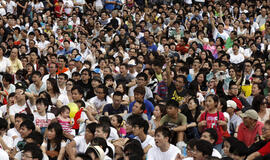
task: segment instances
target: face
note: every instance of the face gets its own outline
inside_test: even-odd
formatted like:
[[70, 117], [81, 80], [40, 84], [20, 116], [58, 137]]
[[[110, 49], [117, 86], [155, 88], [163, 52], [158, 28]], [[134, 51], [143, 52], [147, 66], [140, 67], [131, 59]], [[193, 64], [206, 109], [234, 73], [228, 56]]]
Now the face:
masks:
[[176, 89], [180, 89], [184, 87], [184, 82], [183, 78], [179, 77], [178, 77], [175, 82], [175, 85]]
[[252, 88], [252, 92], [253, 96], [258, 95], [260, 93], [260, 89], [259, 89], [258, 85], [253, 85]]
[[161, 115], [160, 107], [158, 106], [156, 106], [153, 112], [154, 116], [156, 117], [160, 117]]
[[141, 108], [141, 105], [143, 105], [136, 102], [133, 107], [132, 109], [132, 113], [135, 114], [141, 114], [143, 112]]
[[162, 133], [160, 132], [159, 132], [155, 134], [155, 143], [157, 147], [161, 147], [165, 144], [168, 143], [168, 137], [164, 137]]
[[52, 88], [51, 82], [47, 80], [46, 82], [47, 90], [51, 90]]
[[33, 160], [32, 153], [28, 151], [23, 153], [22, 154], [22, 160]]
[[76, 101], [82, 99], [82, 96], [77, 89], [74, 90], [70, 93], [72, 93], [72, 97], [73, 101]]
[[122, 93], [124, 93], [124, 89], [122, 85], [118, 85], [118, 88], [117, 86], [116, 91], [118, 91]]
[[91, 141], [92, 140], [94, 136], [92, 132], [87, 128], [86, 127], [85, 134], [85, 139]]
[[229, 148], [230, 150], [230, 143], [228, 141], [224, 141], [224, 143], [223, 150], [225, 155], [229, 157], [230, 155]]
[[253, 119], [252, 119], [248, 117], [244, 117], [243, 120], [244, 124], [247, 128], [251, 127], [253, 123]]
[[265, 124], [263, 128], [262, 129], [262, 133], [263, 137], [267, 140], [270, 140], [270, 125]]
[[201, 152], [197, 150], [196, 145], [194, 148], [194, 158], [193, 156], [194, 160], [204, 160], [205, 158], [202, 152]]
[[205, 140], [211, 143], [212, 144], [215, 142], [213, 141], [215, 140], [211, 139], [210, 134], [211, 133], [205, 132], [204, 131], [201, 137], [202, 140]]
[[107, 134], [103, 132], [102, 128], [100, 127], [101, 128], [96, 128], [95, 133], [95, 137], [100, 137], [106, 139], [107, 139]]
[[167, 106], [166, 110], [168, 115], [171, 116], [176, 115], [174, 114], [178, 112], [178, 109], [175, 107], [171, 106]]
[[103, 89], [101, 88], [97, 88], [95, 92], [99, 100], [100, 99], [104, 99], [105, 97], [105, 93]]
[[122, 99], [122, 97], [120, 96], [114, 95], [113, 98], [113, 102], [114, 106], [118, 107], [119, 106], [120, 106]]
[[191, 110], [191, 111], [196, 109], [197, 105], [194, 101], [193, 99], [189, 101], [188, 104], [188, 109]]
[[59, 76], [57, 80], [58, 80], [58, 84], [60, 85], [64, 85], [66, 82], [65, 78], [63, 77], [65, 76]]
[[69, 91], [72, 89], [73, 85], [74, 84], [70, 81], [69, 80], [66, 84], [66, 90]]
[[61, 113], [62, 117], [65, 118], [69, 118], [70, 114], [70, 110], [66, 109], [65, 111]]
[[208, 111], [216, 107], [217, 103], [216, 105], [216, 102], [214, 102], [213, 98], [209, 96], [208, 96], [205, 103]]
[[41, 81], [41, 77], [37, 75], [33, 75], [32, 78], [33, 83], [37, 83]]
[[38, 113], [42, 113], [46, 112], [46, 108], [47, 108], [44, 104], [40, 103], [42, 104], [38, 104], [36, 105]]
[[199, 74], [197, 78], [197, 82], [200, 84], [203, 83], [204, 79], [204, 78], [203, 74]]
[[116, 116], [112, 116], [110, 120], [110, 121], [113, 127], [114, 126], [116, 128], [120, 127], [119, 126], [117, 119], [117, 117]]
[[134, 92], [134, 97], [136, 101], [143, 102], [144, 98], [144, 95], [139, 93]]
[[31, 129], [27, 129], [25, 126], [21, 126], [23, 127], [20, 127], [19, 133], [20, 133], [22, 138], [26, 138], [32, 131]]
[[137, 85], [140, 86], [145, 86], [146, 81], [145, 80], [143, 77], [138, 77], [137, 80]]
[[18, 131], [19, 129], [19, 128], [21, 124], [23, 121], [23, 119], [19, 117], [18, 116], [15, 120], [15, 127]]
[[49, 129], [47, 133], [47, 137], [50, 141], [51, 140], [55, 139], [56, 135], [56, 133], [54, 129], [50, 129], [50, 131]]

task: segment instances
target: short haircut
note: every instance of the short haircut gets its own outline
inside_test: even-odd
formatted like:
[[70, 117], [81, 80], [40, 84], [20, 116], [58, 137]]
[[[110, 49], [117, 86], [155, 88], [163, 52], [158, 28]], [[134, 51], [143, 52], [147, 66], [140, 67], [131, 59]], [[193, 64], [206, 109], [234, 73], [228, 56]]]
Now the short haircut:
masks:
[[113, 97], [116, 96], [120, 96], [122, 99], [123, 95], [120, 91], [116, 91], [115, 93], [114, 91]]
[[82, 87], [78, 85], [76, 85], [72, 87], [71, 91], [78, 90], [79, 94], [84, 95], [84, 92]]
[[21, 118], [23, 121], [27, 119], [27, 115], [24, 113], [16, 113], [15, 116], [15, 120], [17, 118]]
[[33, 123], [34, 122], [28, 119], [24, 120], [21, 124], [20, 127], [25, 127], [29, 130], [30, 130], [34, 131], [35, 129], [35, 124]]
[[23, 153], [27, 152], [31, 152], [33, 160], [34, 159], [42, 160], [43, 158], [43, 154], [41, 149], [37, 145], [33, 143], [28, 143], [30, 144], [26, 144], [24, 148]]
[[138, 86], [134, 89], [134, 93], [139, 93], [137, 94], [145, 95], [146, 91], [145, 92], [145, 87]]
[[34, 140], [35, 143], [41, 146], [41, 145], [43, 142], [43, 136], [40, 132], [34, 131], [33, 131], [24, 139], [32, 138], [30, 139]]
[[32, 76], [35, 75], [39, 76], [40, 77], [41, 77], [41, 73], [38, 71], [34, 71], [32, 74]]
[[166, 107], [171, 106], [177, 108], [179, 107], [179, 103], [175, 100], [172, 99], [168, 100], [166, 104], [168, 106]]
[[6, 130], [8, 127], [8, 123], [6, 119], [0, 118], [0, 130]]
[[211, 128], [208, 128], [203, 131], [209, 133], [210, 137], [210, 138], [214, 140], [214, 144], [213, 142], [214, 145], [216, 143], [218, 139], [218, 135], [215, 129]]
[[140, 73], [136, 76], [137, 79], [141, 77], [143, 77], [146, 82], [148, 79], [148, 77], [146, 73], [142, 72]]
[[65, 80], [68, 80], [68, 75], [64, 73], [60, 73], [59, 76], [63, 76]]
[[97, 124], [96, 128], [102, 128], [102, 131], [105, 133], [107, 133], [107, 137], [105, 138], [108, 138], [110, 134], [110, 126], [106, 124]]
[[213, 151], [213, 147], [211, 143], [207, 141], [203, 140], [198, 140], [195, 145], [197, 150], [201, 152], [202, 152], [203, 155], [211, 156]]
[[238, 156], [242, 156], [240, 157], [245, 156], [246, 156], [248, 149], [246, 145], [242, 141], [238, 141], [238, 142], [232, 144], [229, 150], [231, 154], [237, 155]]
[[141, 117], [140, 117], [133, 123], [133, 127], [137, 125], [139, 128], [143, 128], [144, 133], [147, 134], [148, 133], [149, 125], [147, 121]]
[[90, 129], [89, 130], [93, 135], [95, 132], [96, 128], [98, 124], [94, 122], [91, 123], [86, 125], [86, 129]]
[[171, 132], [169, 128], [164, 126], [162, 126], [158, 127], [155, 131], [155, 136], [157, 133], [161, 133], [164, 137], [168, 137], [168, 139], [169, 137], [168, 142], [170, 142], [170, 137], [172, 136]]

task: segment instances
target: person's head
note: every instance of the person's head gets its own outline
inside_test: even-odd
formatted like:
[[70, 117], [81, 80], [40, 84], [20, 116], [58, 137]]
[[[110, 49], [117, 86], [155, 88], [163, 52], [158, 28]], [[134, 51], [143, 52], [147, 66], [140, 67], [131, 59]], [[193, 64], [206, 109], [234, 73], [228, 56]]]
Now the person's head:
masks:
[[255, 96], [261, 94], [259, 95], [263, 95], [263, 85], [258, 83], [254, 83], [252, 86], [252, 95]]
[[252, 128], [256, 125], [258, 118], [258, 114], [254, 109], [250, 109], [241, 114], [239, 115], [242, 117], [244, 125], [248, 128]]
[[106, 99], [106, 97], [108, 94], [108, 90], [106, 86], [102, 84], [103, 85], [99, 85], [95, 90], [95, 94], [96, 93], [98, 99], [102, 100]]
[[70, 108], [66, 105], [65, 105], [61, 107], [60, 110], [60, 115], [64, 118], [69, 118], [70, 116]]
[[255, 96], [254, 97], [252, 103], [252, 108], [258, 113], [264, 111], [265, 111], [265, 110], [267, 106], [267, 100], [264, 95], [257, 95]]
[[71, 90], [72, 96], [73, 101], [75, 101], [79, 100], [83, 98], [84, 92], [82, 88], [83, 87], [81, 87], [77, 85], [78, 86], [73, 86]]
[[38, 98], [36, 101], [36, 107], [39, 114], [47, 113], [46, 112], [49, 105], [48, 101], [46, 100], [48, 99], [42, 98]]
[[113, 94], [113, 106], [115, 107], [119, 107], [122, 101], [123, 94], [121, 92], [117, 91]]
[[95, 132], [97, 125], [97, 123], [93, 122], [91, 123], [86, 125], [85, 133], [84, 138], [85, 136], [85, 140], [90, 141], [94, 138]]
[[235, 101], [231, 100], [227, 100], [229, 101], [226, 101], [227, 108], [226, 112], [230, 114], [231, 115], [233, 115], [235, 110], [237, 109], [237, 105]]
[[178, 112], [179, 107], [179, 103], [176, 101], [172, 99], [171, 99], [169, 100], [168, 100], [166, 104], [167, 108], [166, 109], [168, 117], [169, 116], [174, 117]]
[[58, 76], [58, 77], [57, 81], [59, 86], [65, 86], [67, 82], [68, 78], [68, 75], [64, 73], [60, 73]]
[[107, 152], [107, 154], [105, 154], [111, 158], [113, 158], [113, 152], [111, 148], [111, 147], [108, 146], [106, 140], [106, 139], [99, 137], [94, 137], [96, 138], [92, 139], [91, 144], [93, 146], [100, 146], [103, 150], [105, 152]]
[[194, 148], [194, 160], [203, 160], [212, 155], [213, 149], [213, 147], [211, 143], [207, 141], [203, 140], [198, 140], [195, 145]]
[[46, 82], [47, 90], [48, 91], [53, 91], [54, 94], [60, 94], [60, 92], [59, 88], [57, 84], [57, 80], [53, 78], [48, 78]]
[[196, 109], [199, 105], [199, 102], [197, 98], [193, 97], [188, 100], [188, 104], [186, 105], [188, 105], [188, 109], [191, 111], [196, 110]]
[[237, 142], [232, 144], [229, 150], [231, 155], [231, 158], [235, 160], [244, 160], [247, 154], [248, 149], [246, 145], [241, 141], [237, 141]]
[[157, 147], [161, 147], [165, 146], [165, 145], [170, 143], [171, 132], [170, 129], [164, 126], [160, 126], [162, 127], [158, 127], [155, 131], [155, 143]]
[[90, 69], [84, 68], [86, 69], [83, 69], [81, 73], [81, 77], [82, 81], [88, 81], [91, 77], [91, 73]]
[[95, 133], [95, 137], [100, 137], [106, 139], [109, 137], [110, 133], [110, 126], [106, 124], [98, 124], [96, 127]]
[[3, 136], [3, 135], [6, 131], [8, 127], [8, 123], [6, 119], [0, 118], [0, 135]]
[[262, 135], [264, 139], [268, 141], [269, 139], [270, 141], [270, 120], [266, 120], [264, 124], [264, 127], [262, 129]]
[[125, 84], [126, 83], [118, 83], [116, 88], [115, 91], [118, 91], [122, 93], [122, 94], [126, 94], [127, 92], [127, 88]]
[[163, 117], [166, 113], [166, 106], [162, 104], [159, 104], [155, 105], [155, 108], [153, 112], [153, 114], [156, 118], [160, 117], [159, 118]]
[[90, 157], [91, 160], [103, 160], [105, 156], [105, 154], [103, 150], [100, 146], [92, 146], [88, 147], [88, 148], [85, 153], [88, 157]]
[[43, 154], [41, 149], [37, 145], [33, 143], [28, 143], [30, 144], [26, 144], [24, 147], [24, 150], [23, 150], [21, 159], [24, 160], [42, 160], [43, 158]]
[[143, 87], [145, 86], [148, 79], [148, 77], [146, 73], [142, 72], [140, 73], [136, 76], [137, 81], [137, 85]]
[[57, 64], [53, 62], [49, 64], [49, 73], [51, 74], [55, 74], [57, 71], [58, 66], [57, 65]]
[[194, 139], [196, 138], [190, 140], [187, 142], [186, 153], [187, 151], [187, 156], [190, 157], [194, 157], [195, 152], [194, 152], [196, 141], [197, 143], [198, 139]]
[[41, 73], [38, 71], [34, 71], [32, 74], [32, 80], [34, 84], [37, 84], [41, 82]]
[[20, 133], [22, 138], [26, 138], [31, 132], [35, 130], [35, 126], [33, 122], [34, 121], [32, 121], [28, 119], [25, 120], [21, 123], [19, 133]]
[[133, 106], [132, 109], [132, 114], [134, 114], [139, 115], [143, 113], [145, 109], [145, 105], [144, 102], [138, 101], [136, 101]]
[[144, 102], [142, 101], [144, 101], [144, 97], [146, 92], [145, 89], [145, 87], [137, 86], [134, 90], [134, 97], [136, 101]]
[[126, 75], [128, 72], [128, 65], [124, 63], [123, 62], [120, 66], [120, 71], [121, 75], [126, 76]]
[[238, 142], [238, 139], [234, 137], [231, 137], [224, 139], [223, 145], [223, 149], [224, 153], [227, 157], [231, 157], [231, 156], [229, 151], [231, 146], [237, 142]]
[[132, 126], [133, 130], [133, 134], [136, 136], [142, 135], [143, 134], [147, 135], [149, 127], [149, 126], [148, 122], [141, 117], [139, 118], [135, 121], [134, 122]]
[[126, 158], [134, 154], [135, 153], [137, 154], [139, 158], [135, 159], [137, 160], [141, 160], [144, 155], [144, 152], [142, 148], [141, 144], [138, 140], [134, 139], [129, 139], [126, 143], [124, 147], [124, 158]]
[[9, 86], [7, 85], [12, 84], [13, 79], [11, 74], [5, 73], [4, 73], [2, 79], [4, 87], [5, 86]]
[[211, 128], [207, 128], [202, 134], [201, 139], [205, 140], [209, 142], [213, 145], [215, 145], [216, 142], [218, 138], [218, 135], [215, 129]]
[[187, 81], [186, 77], [183, 75], [177, 75], [175, 79], [175, 85], [176, 89], [181, 89], [186, 85]]
[[123, 124], [123, 120], [122, 116], [121, 116], [117, 114], [113, 115], [112, 115], [110, 119], [111, 123], [111, 125], [117, 129], [121, 127]]
[[63, 130], [61, 125], [57, 122], [53, 122], [51, 123], [50, 123], [48, 127], [47, 136], [48, 142], [52, 142], [56, 143], [57, 147], [56, 145], [56, 151], [59, 151], [60, 149], [61, 143], [63, 136]]
[[209, 111], [213, 110], [213, 109], [217, 108], [219, 101], [219, 99], [217, 95], [211, 94], [207, 96], [205, 104], [206, 105], [206, 109]]
[[27, 119], [27, 115], [23, 113], [16, 113], [15, 116], [15, 122], [14, 126], [17, 130], [18, 132], [21, 124], [21, 123]]
[[41, 146], [41, 145], [43, 142], [43, 136], [40, 132], [36, 131], [32, 131], [25, 139], [26, 143], [33, 143], [37, 145], [37, 146]]

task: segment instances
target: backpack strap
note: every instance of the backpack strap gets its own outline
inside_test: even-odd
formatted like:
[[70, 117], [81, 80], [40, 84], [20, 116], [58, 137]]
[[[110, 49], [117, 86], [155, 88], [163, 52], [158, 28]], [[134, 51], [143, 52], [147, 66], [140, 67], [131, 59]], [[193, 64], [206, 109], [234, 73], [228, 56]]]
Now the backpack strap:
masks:
[[204, 120], [206, 120], [207, 116], [207, 112], [208, 114], [207, 110], [205, 113], [205, 117]]

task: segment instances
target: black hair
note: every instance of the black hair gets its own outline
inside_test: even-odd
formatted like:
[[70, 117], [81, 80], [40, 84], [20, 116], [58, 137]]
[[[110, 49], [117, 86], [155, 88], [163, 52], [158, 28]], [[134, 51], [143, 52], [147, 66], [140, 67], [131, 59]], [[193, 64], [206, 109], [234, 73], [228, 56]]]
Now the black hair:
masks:
[[51, 97], [48, 92], [44, 91], [43, 91], [39, 93], [39, 97], [41, 97], [41, 95], [44, 95], [46, 100], [49, 105], [52, 105]]
[[7, 130], [8, 127], [8, 123], [6, 119], [0, 118], [0, 130]]
[[209, 133], [210, 138], [214, 140], [213, 146], [217, 141], [218, 139], [218, 135], [216, 130], [212, 128], [208, 128], [203, 131]]
[[110, 134], [110, 125], [106, 124], [97, 124], [96, 128], [102, 128], [102, 131], [105, 133], [107, 133], [107, 137], [105, 138], [108, 138]]
[[231, 154], [233, 154], [241, 157], [246, 156], [248, 149], [246, 145], [242, 141], [238, 141], [238, 142], [232, 144], [229, 150]]
[[[56, 144], [56, 149], [54, 150], [59, 151], [60, 151], [61, 147], [61, 143], [63, 138], [63, 130], [61, 125], [57, 122], [53, 122], [49, 124], [48, 129], [49, 130], [53, 130], [53, 128], [56, 134], [55, 139], [56, 140], [54, 140]], [[50, 141], [48, 138], [47, 143], [47, 150], [50, 150], [50, 145], [51, 147]]]
[[143, 128], [144, 133], [147, 134], [148, 133], [149, 125], [147, 121], [141, 117], [139, 118], [133, 123], [133, 127], [137, 126], [136, 125], [140, 128]]
[[28, 118], [26, 114], [24, 113], [16, 113], [15, 115], [15, 119], [18, 118], [20, 118], [24, 121]]
[[34, 159], [42, 160], [43, 158], [43, 154], [41, 149], [36, 144], [32, 143], [29, 143], [25, 145], [24, 148], [23, 153], [27, 152], [31, 152], [33, 160]]
[[164, 126], [162, 126], [158, 127], [155, 131], [155, 136], [157, 133], [161, 133], [164, 137], [168, 137], [168, 142], [170, 142], [170, 137], [172, 137], [172, 134], [169, 128]]
[[53, 91], [55, 94], [60, 94], [60, 92], [59, 88], [57, 84], [57, 80], [53, 78], [48, 78], [47, 81], [49, 81], [51, 83]]
[[124, 151], [125, 155], [127, 155], [135, 153], [142, 157], [144, 156], [144, 152], [142, 148], [141, 144], [138, 140], [134, 139], [129, 139], [126, 143], [124, 147]]
[[2, 79], [3, 79], [11, 84], [13, 80], [12, 75], [8, 73], [4, 73]]
[[43, 142], [43, 136], [40, 132], [34, 131], [33, 131], [24, 139], [28, 139], [28, 138], [33, 140], [37, 145], [41, 146], [41, 145]]
[[61, 73], [57, 76], [63, 76], [65, 80], [68, 80], [68, 75], [65, 73]]
[[145, 92], [145, 87], [138, 86], [134, 89], [134, 93], [138, 93], [142, 95], [145, 95], [146, 91]]
[[90, 129], [88, 130], [93, 134], [95, 134], [96, 126], [97, 128], [97, 123], [93, 122], [91, 123], [86, 125], [86, 129]]
[[38, 71], [33, 71], [32, 76], [35, 75], [39, 76], [40, 77], [41, 77], [41, 73]]
[[75, 101], [76, 105], [78, 103], [81, 105], [79, 106], [85, 108], [86, 106], [84, 101], [80, 99], [80, 100]]
[[62, 106], [60, 109], [60, 113], [59, 111], [60, 114], [66, 111], [67, 110], [71, 111], [70, 110], [70, 108], [66, 105]]
[[167, 107], [170, 106], [177, 108], [179, 107], [179, 103], [175, 100], [171, 99], [167, 101], [166, 104]]
[[201, 139], [197, 141], [195, 145], [196, 149], [201, 152], [203, 152], [201, 153], [205, 156], [211, 156], [213, 151], [213, 147], [211, 143], [207, 141], [203, 140], [201, 140]]
[[76, 85], [72, 87], [71, 91], [78, 90], [79, 94], [81, 94], [83, 97], [84, 93], [83, 88], [81, 86], [77, 85]]
[[99, 123], [102, 124], [108, 125], [111, 126], [110, 118], [107, 116], [101, 116], [99, 119]]
[[143, 77], [146, 82], [148, 79], [148, 77], [146, 73], [142, 72], [140, 73], [136, 76], [137, 80], [139, 77]]
[[35, 129], [35, 124], [33, 123], [34, 122], [29, 119], [24, 120], [21, 124], [20, 127], [25, 127], [29, 130], [30, 130], [34, 131]]
[[252, 103], [252, 109], [253, 109], [257, 112], [259, 113], [260, 111], [261, 106], [263, 103], [263, 101], [265, 97], [264, 95], [259, 95], [261, 94], [254, 96]]
[[108, 151], [107, 155], [111, 158], [113, 159], [113, 152], [112, 148], [108, 146], [106, 140], [103, 138], [99, 137], [95, 137], [93, 140], [92, 138], [91, 145], [96, 146], [101, 146], [101, 147], [105, 153], [107, 151], [108, 149]]
[[117, 92], [114, 92], [113, 96], [120, 96], [122, 99], [123, 95], [120, 91], [115, 91]]

